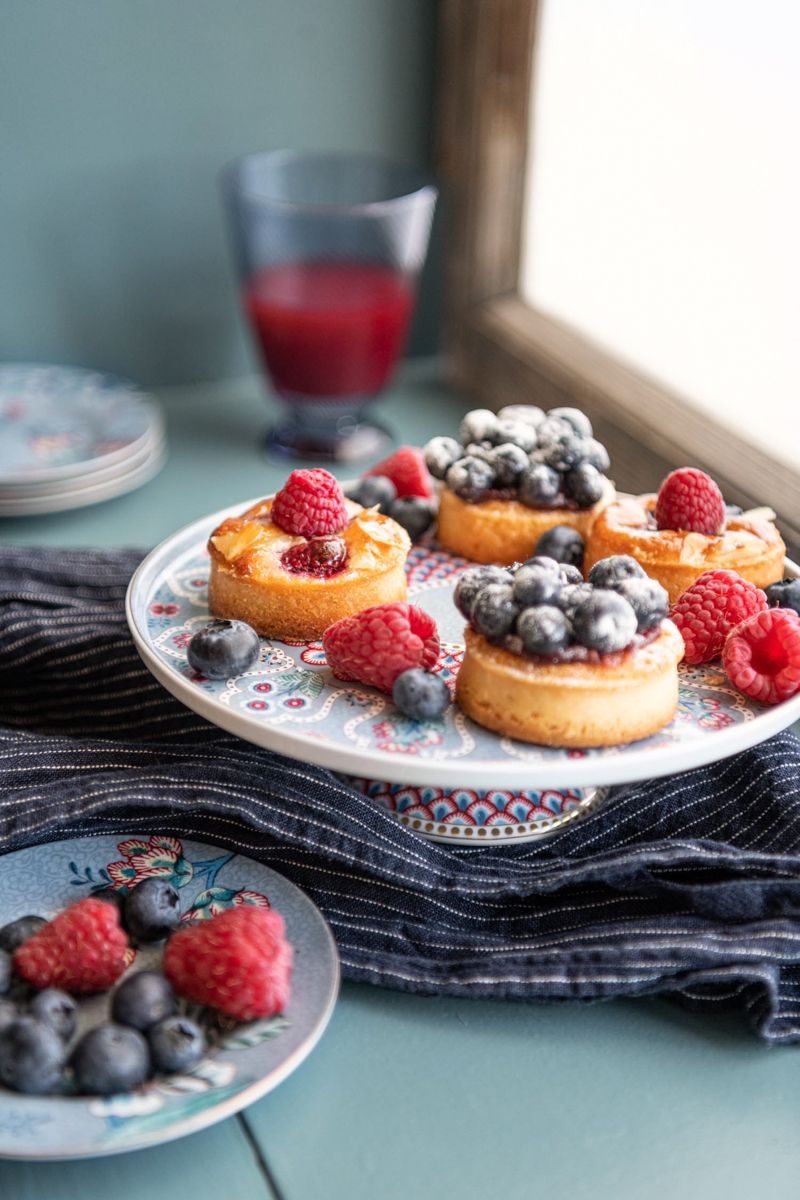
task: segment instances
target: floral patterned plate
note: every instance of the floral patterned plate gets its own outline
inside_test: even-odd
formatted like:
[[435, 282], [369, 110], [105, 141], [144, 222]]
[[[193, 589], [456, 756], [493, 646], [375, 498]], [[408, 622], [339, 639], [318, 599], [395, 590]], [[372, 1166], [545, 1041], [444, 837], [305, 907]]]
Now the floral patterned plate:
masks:
[[[674, 720], [658, 734], [634, 743], [593, 750], [560, 750], [524, 743], [483, 730], [452, 705], [442, 721], [417, 722], [404, 717], [387, 697], [370, 688], [339, 682], [328, 668], [320, 643], [292, 644], [263, 640], [260, 662], [242, 676], [217, 682], [194, 673], [186, 661], [186, 646], [193, 632], [207, 622], [208, 535], [226, 514], [247, 508], [249, 501], [197, 521], [163, 542], [141, 563], [128, 588], [127, 617], [136, 645], [147, 667], [168, 690], [191, 709], [218, 726], [256, 744], [363, 779], [443, 789], [505, 789], [520, 793], [532, 789], [576, 789], [634, 781], [678, 772], [729, 756], [769, 737], [800, 718], [800, 695], [773, 708], [750, 700], [730, 685], [718, 664], [681, 668], [679, 709]], [[415, 546], [408, 557], [409, 597], [436, 617], [444, 648], [438, 668], [449, 684], [454, 681], [463, 652], [463, 621], [451, 601], [454, 582], [469, 563], [432, 546]]]
[[[25, 1096], [0, 1088], [0, 1158], [59, 1159], [100, 1156], [158, 1144], [196, 1131], [224, 1119], [265, 1094], [287, 1077], [313, 1049], [330, 1019], [338, 992], [339, 962], [334, 940], [319, 910], [302, 891], [274, 871], [246, 857], [196, 842], [158, 835], [102, 836], [44, 844], [3, 856], [0, 872], [0, 926], [30, 911], [48, 917], [79, 898], [112, 885], [123, 892], [139, 879], [154, 875], [167, 877], [181, 891], [183, 920], [203, 919], [233, 905], [270, 905], [283, 916], [295, 953], [291, 1000], [285, 1013], [273, 1018], [236, 1027], [222, 1035], [205, 1058], [189, 1073], [152, 1080], [131, 1093], [107, 1097]], [[107, 1015], [108, 996], [83, 999], [80, 1006], [80, 1025], [95, 1024]], [[157, 965], [162, 949], [154, 947], [139, 950], [131, 969]]]
[[115, 376], [71, 367], [3, 363], [0, 367], [0, 489], [10, 497], [47, 484], [91, 478], [94, 472], [114, 467], [125, 470], [131, 457], [163, 439], [163, 420], [158, 403], [130, 383]]

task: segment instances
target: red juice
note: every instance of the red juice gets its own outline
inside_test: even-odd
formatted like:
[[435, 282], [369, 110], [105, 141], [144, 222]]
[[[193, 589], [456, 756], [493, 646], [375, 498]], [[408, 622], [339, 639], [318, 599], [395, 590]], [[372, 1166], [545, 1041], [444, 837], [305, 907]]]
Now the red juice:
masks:
[[413, 287], [405, 277], [390, 268], [354, 261], [293, 261], [261, 270], [252, 278], [244, 293], [244, 306], [254, 326], [269, 373], [278, 392], [295, 398], [368, 396], [380, 391], [404, 346], [414, 301]]

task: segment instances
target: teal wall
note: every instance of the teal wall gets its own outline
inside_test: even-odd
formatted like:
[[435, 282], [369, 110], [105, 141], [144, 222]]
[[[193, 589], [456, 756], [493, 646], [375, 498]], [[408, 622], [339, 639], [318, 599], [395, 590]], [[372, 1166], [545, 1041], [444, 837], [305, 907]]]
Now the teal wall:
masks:
[[[220, 166], [243, 152], [284, 146], [375, 151], [422, 165], [428, 160], [434, 49], [434, 0], [4, 0], [0, 6], [0, 359], [72, 362], [118, 371], [150, 385], [241, 375], [253, 366], [239, 322], [218, 197], [217, 174]], [[437, 270], [430, 262], [411, 350], [429, 353], [435, 343]]]

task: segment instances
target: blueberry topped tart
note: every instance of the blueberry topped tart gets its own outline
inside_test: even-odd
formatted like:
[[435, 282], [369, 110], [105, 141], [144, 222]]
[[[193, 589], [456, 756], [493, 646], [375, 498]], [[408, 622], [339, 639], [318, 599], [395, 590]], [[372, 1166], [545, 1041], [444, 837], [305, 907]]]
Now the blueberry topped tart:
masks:
[[466, 413], [460, 426], [459, 438], [435, 437], [425, 445], [425, 462], [432, 476], [442, 482], [437, 537], [444, 549], [479, 563], [510, 563], [528, 558], [544, 533], [556, 526], [571, 526], [585, 540], [598, 514], [615, 496], [614, 486], [606, 475], [610, 459], [604, 446], [594, 438], [590, 419], [577, 408], [555, 408], [546, 413], [534, 405], [511, 405], [495, 414], [483, 408]]
[[538, 555], [521, 565], [471, 567], [460, 576], [454, 595], [456, 605], [468, 623], [465, 633], [466, 653], [457, 679], [456, 700], [469, 717], [489, 729], [519, 740], [560, 747], [594, 747], [629, 742], [652, 734], [672, 720], [678, 701], [677, 665], [683, 654], [683, 638], [668, 617], [668, 593], [628, 556], [616, 556], [597, 562], [585, 582], [576, 566]]

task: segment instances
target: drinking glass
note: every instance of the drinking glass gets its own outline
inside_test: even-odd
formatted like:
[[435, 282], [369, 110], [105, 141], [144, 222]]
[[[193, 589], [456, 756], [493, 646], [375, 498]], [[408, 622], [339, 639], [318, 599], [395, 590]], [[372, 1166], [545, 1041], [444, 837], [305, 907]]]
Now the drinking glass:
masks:
[[241, 290], [241, 302], [272, 387], [282, 403], [283, 415], [269, 433], [270, 447], [292, 457], [350, 461], [372, 454], [386, 441], [386, 433], [365, 415], [369, 403], [384, 389], [404, 348], [415, 303], [418, 277], [425, 259], [438, 189], [420, 171], [372, 156], [280, 151], [249, 155], [226, 170], [223, 185]]

